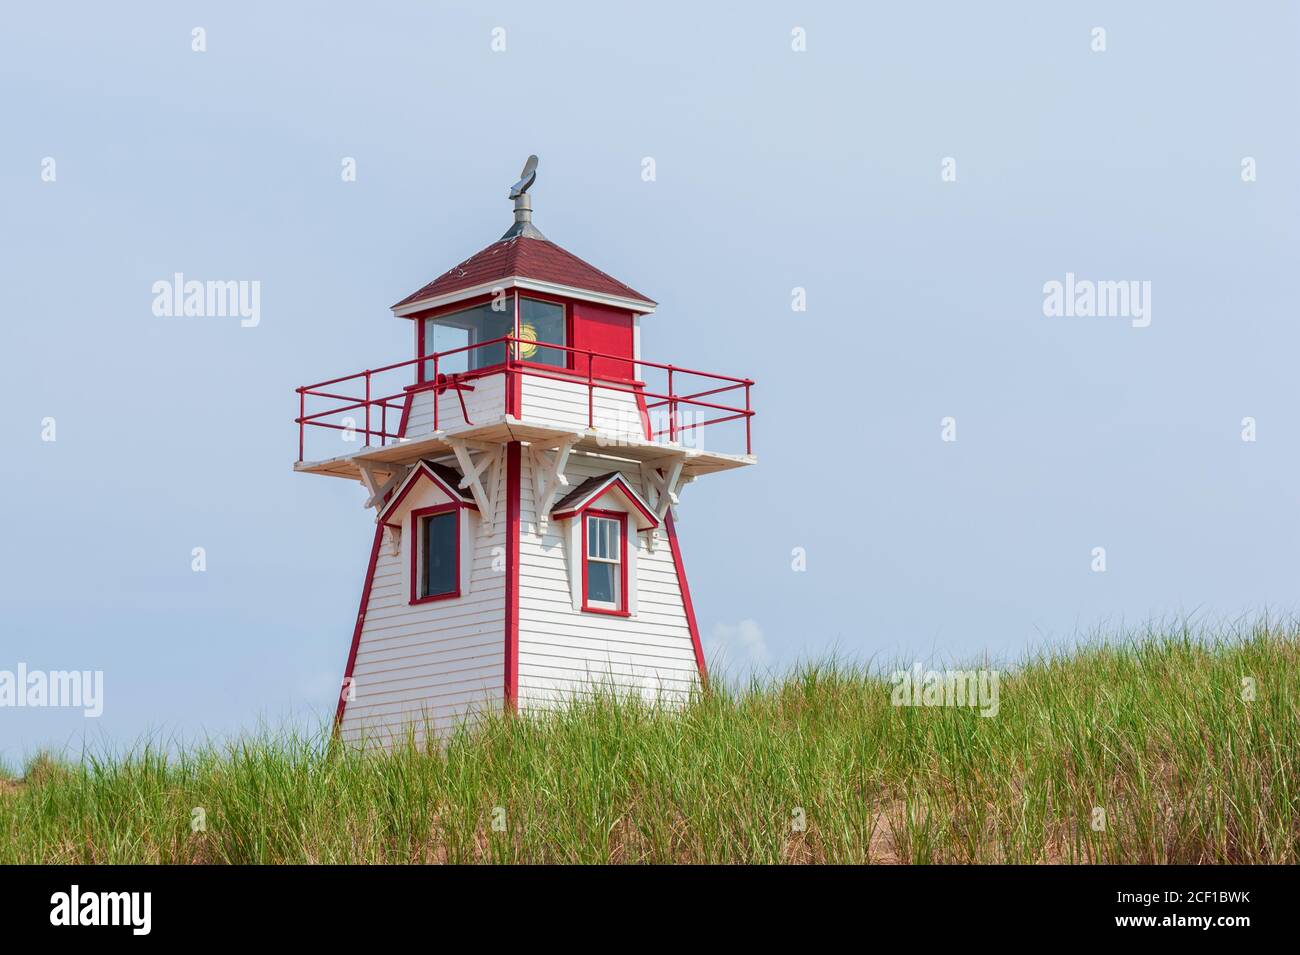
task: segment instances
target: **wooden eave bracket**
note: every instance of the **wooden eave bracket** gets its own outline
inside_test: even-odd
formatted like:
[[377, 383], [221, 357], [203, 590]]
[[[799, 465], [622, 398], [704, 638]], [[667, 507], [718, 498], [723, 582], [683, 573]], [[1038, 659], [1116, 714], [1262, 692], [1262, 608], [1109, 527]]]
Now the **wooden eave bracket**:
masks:
[[[491, 533], [494, 521], [494, 506], [504, 454], [504, 445], [482, 443], [450, 437], [444, 438], [454, 452], [463, 475], [458, 487], [470, 491], [479, 510], [481, 532], [486, 536]], [[471, 451], [477, 451], [477, 458], [472, 456]], [[486, 473], [486, 485], [483, 478]]]
[[530, 444], [528, 450], [532, 465], [537, 534], [544, 534], [548, 525], [550, 512], [562, 489], [569, 487], [569, 482], [565, 473], [569, 456], [575, 444], [580, 440], [580, 436], [574, 435], [563, 439], [552, 449]]
[[[670, 508], [675, 518], [677, 513], [677, 506], [680, 502], [679, 491], [693, 479], [682, 475], [685, 460], [684, 456], [672, 456], [666, 458], [645, 462], [640, 466], [646, 500], [651, 506], [661, 526]], [[658, 535], [657, 529], [648, 536], [648, 546], [653, 552]]]
[[[385, 498], [405, 480], [411, 469], [412, 465], [387, 464], [376, 466], [364, 461], [357, 461], [361, 482], [370, 494], [363, 504], [363, 508], [375, 507], [377, 518], [385, 503]], [[383, 472], [389, 476], [381, 482], [377, 476]]]

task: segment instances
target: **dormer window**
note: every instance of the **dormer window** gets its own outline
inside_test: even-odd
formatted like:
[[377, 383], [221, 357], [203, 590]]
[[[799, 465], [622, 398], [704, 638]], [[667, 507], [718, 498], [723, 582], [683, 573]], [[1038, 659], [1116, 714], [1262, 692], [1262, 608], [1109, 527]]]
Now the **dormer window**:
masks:
[[470, 594], [473, 545], [470, 516], [478, 511], [471, 492], [460, 488], [461, 473], [446, 464], [423, 460], [415, 464], [380, 510], [378, 520], [384, 526], [394, 554], [400, 556], [408, 569], [406, 593], [409, 604], [413, 605], [462, 597]]
[[627, 515], [623, 513], [592, 510], [584, 511], [584, 547], [583, 552], [584, 610], [617, 613], [626, 613], [627, 566], [625, 560]]
[[551, 518], [568, 523], [567, 538], [568, 565], [573, 609], [586, 612], [631, 616], [637, 615], [637, 564], [642, 532], [652, 532], [660, 526], [658, 518], [621, 472], [614, 471], [586, 479], [552, 507]]
[[415, 532], [412, 551], [415, 603], [459, 596], [460, 505], [453, 503], [411, 511], [411, 521]]

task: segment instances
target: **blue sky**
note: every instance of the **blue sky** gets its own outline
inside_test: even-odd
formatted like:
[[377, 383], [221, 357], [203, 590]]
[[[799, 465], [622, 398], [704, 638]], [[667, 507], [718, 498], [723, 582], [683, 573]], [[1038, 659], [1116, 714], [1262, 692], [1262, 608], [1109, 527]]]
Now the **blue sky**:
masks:
[[[398, 2], [366, 4], [38, 4], [11, 8], [0, 41], [3, 357], [0, 668], [103, 669], [105, 715], [86, 721], [76, 711], [0, 709], [0, 753], [13, 764], [40, 746], [126, 745], [147, 735], [186, 739], [309, 717], [331, 704], [346, 655], [372, 528], [357, 485], [293, 473], [297, 385], [411, 356], [410, 328], [386, 307], [500, 235], [511, 219], [504, 193], [530, 151], [541, 156], [534, 220], [547, 236], [660, 302], [642, 333], [645, 357], [756, 378], [755, 468], [699, 481], [685, 491], [679, 525], [702, 631], [740, 669], [838, 653], [859, 659], [1014, 657], [1092, 629], [1190, 613], [1208, 620], [1292, 607], [1300, 574], [1294, 308], [1298, 186], [1296, 11], [1284, 4], [579, 4]], [[179, 271], [196, 278], [261, 281], [261, 323], [154, 317], [151, 285]], [[1151, 282], [1151, 322], [1043, 315], [1043, 285], [1069, 273], [1092, 280]], [[342, 157], [357, 159], [357, 182], [340, 181]], [[208, 571], [191, 572], [193, 547], [206, 548]], [[806, 288], [807, 312], [791, 311], [792, 288]], [[206, 29], [207, 52], [191, 50], [192, 28]], [[943, 418], [956, 418], [957, 441], [941, 441]], [[57, 419], [57, 441], [40, 440], [44, 418]], [[1257, 441], [1242, 441], [1242, 418], [1256, 419]], [[807, 571], [791, 570], [793, 548], [806, 549]], [[944, 157], [956, 159], [956, 182], [940, 178]], [[793, 28], [806, 30], [807, 50], [791, 50]], [[1106, 548], [1106, 572], [1091, 570], [1096, 546]], [[505, 28], [506, 52], [490, 49], [495, 27]]]

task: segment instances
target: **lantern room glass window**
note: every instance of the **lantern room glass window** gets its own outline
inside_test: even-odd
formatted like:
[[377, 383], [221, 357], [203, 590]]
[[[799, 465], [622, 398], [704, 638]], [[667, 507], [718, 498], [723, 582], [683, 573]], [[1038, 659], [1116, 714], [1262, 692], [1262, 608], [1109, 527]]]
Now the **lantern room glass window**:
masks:
[[416, 601], [459, 596], [459, 515], [456, 509], [416, 516], [418, 557], [416, 563]]
[[[562, 349], [568, 344], [565, 305], [522, 296], [520, 300], [519, 331], [520, 344], [518, 354], [520, 359], [534, 363], [563, 368], [568, 367], [568, 353]], [[545, 347], [548, 345], [557, 345], [561, 348]]]
[[[511, 296], [502, 296], [482, 305], [424, 319], [424, 354], [429, 355], [479, 344], [512, 335], [514, 320], [514, 304]], [[457, 374], [503, 364], [505, 360], [505, 342], [458, 352], [439, 359], [437, 372], [441, 374]], [[430, 360], [425, 363], [424, 380], [431, 381], [434, 375], [434, 363]]]
[[625, 517], [619, 515], [589, 514], [585, 518], [585, 539], [584, 570], [585, 592], [584, 609], [623, 612], [624, 569], [623, 562]]

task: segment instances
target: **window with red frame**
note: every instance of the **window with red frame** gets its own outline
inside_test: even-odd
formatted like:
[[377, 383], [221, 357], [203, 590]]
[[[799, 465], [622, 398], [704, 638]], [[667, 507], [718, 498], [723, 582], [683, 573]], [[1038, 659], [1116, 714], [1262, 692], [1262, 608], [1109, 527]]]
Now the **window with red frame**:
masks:
[[[565, 305], [522, 296], [519, 300], [519, 337], [522, 343], [518, 347], [519, 358], [531, 362], [565, 369], [569, 365], [568, 353], [562, 349], [567, 345], [567, 326]], [[562, 346], [557, 348], [547, 345]]]
[[[505, 343], [483, 344], [514, 334], [514, 302], [504, 297], [470, 307], [423, 319], [423, 349], [425, 355], [455, 351], [439, 361], [438, 372], [442, 374], [456, 374], [479, 370], [501, 364], [505, 361]], [[434, 369], [431, 359], [425, 365], [423, 376], [425, 380], [432, 380]]]
[[613, 613], [626, 613], [626, 515], [620, 513], [588, 510], [584, 515], [583, 578], [583, 610]]
[[449, 508], [437, 508], [413, 512], [414, 535], [412, 559], [412, 603], [449, 598], [459, 596], [459, 509], [453, 506]]

